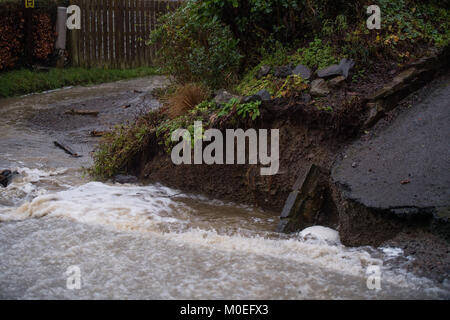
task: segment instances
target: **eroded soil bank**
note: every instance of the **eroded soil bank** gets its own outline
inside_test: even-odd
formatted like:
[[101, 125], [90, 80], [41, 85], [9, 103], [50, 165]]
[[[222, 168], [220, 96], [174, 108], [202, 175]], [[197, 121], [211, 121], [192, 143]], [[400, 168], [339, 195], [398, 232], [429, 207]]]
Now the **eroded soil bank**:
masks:
[[[336, 159], [345, 157], [345, 151], [352, 143], [370, 139], [373, 131], [364, 126], [367, 118], [365, 99], [356, 99], [350, 104], [333, 113], [317, 109], [310, 103], [296, 97], [288, 99], [280, 99], [264, 102], [260, 107], [261, 117], [258, 123], [251, 127], [280, 130], [280, 170], [276, 176], [260, 176], [260, 165], [174, 165], [167, 150], [159, 143], [156, 135], [149, 138], [147, 147], [130, 163], [127, 171], [138, 176], [145, 182], [161, 182], [168, 186], [191, 192], [200, 193], [217, 198], [257, 206], [279, 215], [296, 182], [307, 174], [312, 164], [323, 169], [327, 178], [321, 190], [319, 205], [306, 210], [315, 211], [311, 224], [318, 224], [332, 227], [339, 230], [343, 243], [350, 246], [375, 246], [392, 245], [402, 248], [416, 260], [408, 268], [420, 275], [425, 275], [440, 281], [447, 279], [450, 268], [448, 237], [448, 220], [442, 219], [437, 222], [429, 211], [421, 211], [415, 216], [388, 213], [356, 203], [352, 207], [343, 195], [345, 190], [339, 190], [340, 186], [329, 176]], [[392, 120], [423, 98], [437, 86], [448, 85], [448, 75], [444, 69], [433, 76], [441, 75], [439, 79], [427, 85], [415, 94], [411, 95], [399, 103], [399, 107], [393, 111], [386, 112], [384, 118], [373, 132], [381, 132], [388, 129]], [[241, 128], [245, 130], [245, 123], [240, 126], [225, 123], [216, 123], [215, 127], [221, 129]], [[407, 184], [406, 180], [397, 183]], [[351, 164], [356, 168], [358, 164]]]

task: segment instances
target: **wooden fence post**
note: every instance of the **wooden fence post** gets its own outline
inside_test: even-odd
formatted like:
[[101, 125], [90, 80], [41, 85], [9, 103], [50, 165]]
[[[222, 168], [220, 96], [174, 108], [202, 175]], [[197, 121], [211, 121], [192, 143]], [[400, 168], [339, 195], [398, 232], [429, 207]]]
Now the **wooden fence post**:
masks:
[[24, 10], [25, 30], [25, 65], [30, 66], [31, 66], [33, 59], [33, 13], [33, 8], [24, 6]]

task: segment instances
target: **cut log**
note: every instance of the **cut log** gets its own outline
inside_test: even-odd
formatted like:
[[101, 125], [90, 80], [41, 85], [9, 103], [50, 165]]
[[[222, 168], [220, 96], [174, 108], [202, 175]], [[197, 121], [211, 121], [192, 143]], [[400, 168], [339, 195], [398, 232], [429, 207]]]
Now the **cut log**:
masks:
[[99, 112], [99, 111], [81, 110], [75, 110], [73, 109], [69, 111], [64, 112], [66, 113], [65, 114], [71, 115], [75, 115], [92, 116], [98, 116]]
[[81, 157], [83, 156], [79, 155], [75, 152], [68, 146], [64, 144], [57, 141], [54, 141], [54, 145], [59, 148], [66, 152], [68, 154], [74, 157]]
[[103, 131], [100, 131], [94, 130], [90, 132], [90, 135], [93, 137], [101, 137], [107, 132]]

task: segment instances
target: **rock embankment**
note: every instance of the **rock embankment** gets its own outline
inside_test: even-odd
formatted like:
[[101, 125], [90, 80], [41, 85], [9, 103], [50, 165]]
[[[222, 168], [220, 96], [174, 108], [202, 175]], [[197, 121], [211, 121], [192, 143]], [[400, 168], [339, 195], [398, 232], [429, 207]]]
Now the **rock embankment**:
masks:
[[[448, 84], [448, 49], [415, 62], [374, 93], [364, 99], [366, 118], [361, 128], [366, 132], [360, 138], [341, 149], [332, 166], [319, 168], [313, 166], [299, 179], [300, 183], [293, 188], [285, 204], [278, 229], [284, 232], [290, 232], [318, 224], [339, 229], [343, 244], [351, 246], [371, 245], [377, 246], [405, 232], [410, 234], [418, 231], [431, 234], [450, 242], [450, 162], [450, 150], [448, 146], [450, 131], [448, 125], [450, 118], [450, 88]], [[420, 103], [416, 102], [400, 110], [394, 110], [404, 98], [440, 74], [445, 75], [425, 87], [418, 93], [423, 99]], [[386, 121], [377, 125], [378, 121], [396, 113], [400, 115], [388, 125]], [[339, 69], [337, 64], [328, 68], [328, 72]]]

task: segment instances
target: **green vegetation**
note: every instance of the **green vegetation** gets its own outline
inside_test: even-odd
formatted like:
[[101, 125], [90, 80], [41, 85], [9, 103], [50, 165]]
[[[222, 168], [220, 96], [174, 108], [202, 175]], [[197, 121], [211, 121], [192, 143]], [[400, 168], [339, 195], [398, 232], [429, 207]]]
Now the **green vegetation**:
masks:
[[292, 96], [296, 94], [300, 93], [308, 89], [308, 85], [306, 81], [301, 77], [296, 75], [291, 75], [286, 78], [286, 79], [281, 86], [278, 91], [275, 95], [276, 98], [280, 98], [285, 97]]
[[91, 175], [101, 178], [106, 178], [118, 173], [126, 166], [135, 154], [140, 151], [143, 145], [143, 140], [147, 134], [146, 127], [142, 126], [118, 126], [112, 131], [108, 133], [104, 136], [104, 141], [108, 143], [102, 143], [94, 155], [96, 165], [89, 170]]
[[296, 54], [293, 55], [293, 59], [299, 64], [305, 65], [311, 68], [316, 68], [321, 69], [338, 62], [337, 54], [335, 53], [333, 48], [327, 42], [322, 40], [318, 38], [315, 38], [314, 41], [310, 42], [308, 46], [303, 48], [299, 48]]
[[212, 88], [217, 88], [225, 86], [234, 80], [240, 63], [241, 56], [237, 49], [238, 40], [234, 39], [229, 28], [215, 19], [209, 20], [199, 19], [195, 13], [195, 7], [188, 5], [174, 12], [169, 13], [161, 18], [159, 28], [152, 32], [149, 44], [157, 43], [160, 48], [158, 52], [158, 62], [163, 68], [165, 72], [174, 76], [177, 82], [184, 84], [191, 82], [197, 82], [202, 83]]
[[180, 116], [174, 119], [165, 119], [157, 126], [156, 131], [156, 137], [160, 137], [162, 139], [158, 143], [165, 146], [168, 153], [170, 153], [174, 144], [171, 139], [172, 133], [178, 129], [184, 129], [188, 130], [192, 138], [194, 135], [194, 121], [200, 121], [205, 120], [201, 117], [197, 116], [191, 113], [187, 115]]
[[255, 94], [259, 91], [264, 89], [268, 91], [272, 96], [277, 92], [277, 84], [278, 80], [274, 76], [270, 74], [259, 79], [256, 78], [255, 73], [260, 67], [258, 66], [244, 77], [243, 79], [235, 89], [239, 94], [246, 96], [250, 96]]
[[382, 0], [379, 5], [383, 14], [385, 28], [388, 30], [381, 39], [388, 45], [394, 44], [404, 41], [408, 41], [412, 43], [425, 42], [438, 46], [443, 46], [449, 44], [450, 34], [450, 10], [425, 2], [414, 2], [403, 0], [394, 1]]
[[261, 105], [261, 101], [257, 101], [245, 103], [240, 103], [239, 99], [233, 98], [227, 103], [223, 106], [217, 115], [218, 117], [222, 117], [227, 116], [235, 109], [237, 115], [244, 119], [248, 116], [254, 121], [260, 116], [260, 112], [259, 107]]
[[250, 74], [245, 77], [236, 88], [236, 90], [240, 95], [248, 96], [256, 94], [259, 90], [267, 90], [274, 98], [288, 97], [304, 91], [308, 88], [308, 82], [299, 76], [295, 75], [290, 75], [285, 79], [281, 79], [277, 78], [270, 74], [259, 79], [255, 78], [251, 72]]
[[0, 97], [10, 97], [60, 88], [67, 86], [96, 84], [106, 82], [152, 75], [159, 73], [155, 67], [142, 67], [140, 68], [123, 70], [92, 68], [93, 69], [73, 68], [60, 69], [54, 68], [47, 72], [38, 72], [25, 69], [0, 73]]
[[[204, 127], [242, 124], [251, 125], [260, 115], [260, 102], [241, 103], [236, 98], [219, 107], [208, 98], [200, 102], [191, 103], [183, 89], [193, 82], [202, 83], [211, 92], [218, 88], [225, 88], [229, 91], [244, 96], [251, 96], [264, 89], [268, 91], [273, 98], [296, 97], [309, 89], [309, 82], [294, 74], [283, 79], [273, 76], [274, 69], [279, 66], [303, 64], [314, 71], [339, 62], [343, 57], [352, 59], [357, 62], [351, 79], [354, 84], [365, 81], [375, 66], [383, 65], [402, 64], [427, 54], [429, 49], [448, 45], [450, 36], [450, 11], [440, 7], [438, 1], [392, 0], [381, 0], [376, 3], [382, 8], [382, 30], [368, 30], [366, 26], [368, 1], [362, 0], [187, 0], [178, 10], [163, 17], [160, 26], [151, 35], [151, 42], [159, 42], [159, 61], [164, 71], [174, 76], [177, 85], [157, 93], [166, 106], [160, 110], [158, 119], [144, 130], [138, 125], [116, 130], [113, 140], [106, 140], [96, 156], [94, 171], [105, 178], [123, 170], [127, 164], [126, 159], [132, 158], [139, 148], [135, 132], [151, 132], [150, 137], [170, 151], [172, 147], [171, 134], [178, 128], [185, 128], [193, 135], [193, 121], [203, 121]], [[315, 99], [313, 103], [320, 112], [337, 114], [343, 111], [325, 97]], [[355, 105], [359, 102], [357, 96], [341, 102], [343, 110], [361, 110], [345, 107]], [[259, 70], [266, 65], [272, 69], [268, 75], [257, 77]], [[169, 115], [172, 109], [181, 110], [175, 117]], [[177, 102], [189, 107], [175, 107]], [[191, 89], [191, 96], [200, 96]]]
[[161, 113], [153, 111], [142, 117], [133, 125], [119, 125], [102, 137], [103, 142], [99, 147], [94, 156], [95, 165], [88, 170], [89, 174], [98, 178], [107, 178], [119, 173], [125, 169], [134, 159], [135, 156], [148, 144], [149, 138], [154, 131], [154, 127], [161, 121], [162, 117]]

